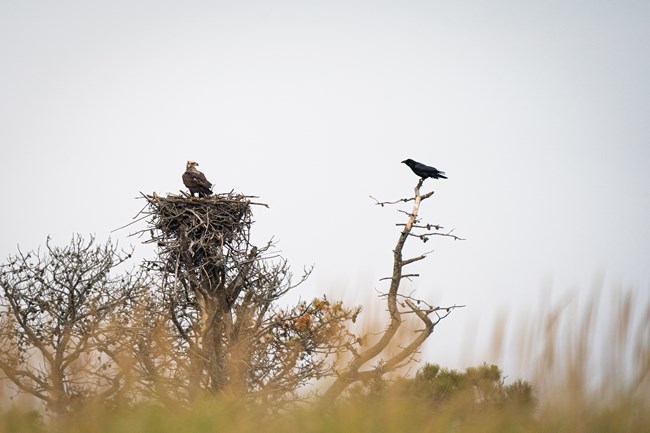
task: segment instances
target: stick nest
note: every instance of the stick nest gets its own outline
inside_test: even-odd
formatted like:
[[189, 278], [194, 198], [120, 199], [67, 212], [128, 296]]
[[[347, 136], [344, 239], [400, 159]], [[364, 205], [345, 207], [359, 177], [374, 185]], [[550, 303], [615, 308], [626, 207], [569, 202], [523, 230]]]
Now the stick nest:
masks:
[[207, 259], [211, 261], [222, 256], [224, 247], [231, 248], [243, 243], [247, 244], [252, 217], [251, 206], [256, 205], [268, 207], [267, 204], [251, 202], [254, 197], [231, 193], [217, 194], [203, 198], [196, 198], [185, 195], [171, 195], [163, 196], [141, 194], [147, 200], [147, 204], [140, 214], [150, 218], [149, 225], [150, 238], [144, 243], [156, 243], [161, 250], [162, 256], [178, 259], [188, 267], [202, 266]]

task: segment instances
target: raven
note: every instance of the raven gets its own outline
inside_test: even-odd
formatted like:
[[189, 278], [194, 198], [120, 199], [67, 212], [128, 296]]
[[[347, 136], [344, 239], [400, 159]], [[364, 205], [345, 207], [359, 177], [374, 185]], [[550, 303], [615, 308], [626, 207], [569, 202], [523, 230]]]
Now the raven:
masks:
[[444, 172], [440, 171], [433, 167], [428, 166], [410, 159], [407, 159], [401, 162], [406, 164], [415, 174], [424, 179], [429, 178], [438, 179], [442, 178], [447, 179]]

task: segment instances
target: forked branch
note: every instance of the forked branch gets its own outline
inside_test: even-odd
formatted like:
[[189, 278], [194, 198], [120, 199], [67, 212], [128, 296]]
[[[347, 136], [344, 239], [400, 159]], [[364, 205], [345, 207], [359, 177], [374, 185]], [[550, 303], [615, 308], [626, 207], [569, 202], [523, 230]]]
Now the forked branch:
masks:
[[[392, 275], [381, 280], [390, 280], [389, 292], [383, 295], [386, 299], [390, 320], [388, 325], [377, 342], [364, 350], [350, 349], [351, 359], [343, 370], [338, 372], [336, 380], [327, 390], [323, 396], [323, 402], [330, 402], [346, 390], [352, 383], [370, 378], [380, 377], [387, 372], [393, 371], [411, 360], [434, 329], [437, 323], [449, 315], [452, 310], [461, 306], [456, 305], [449, 307], [430, 307], [427, 303], [425, 308], [418, 307], [419, 302], [409, 296], [404, 296], [399, 293], [401, 279], [420, 276], [413, 273], [403, 274], [403, 267], [426, 258], [426, 254], [406, 259], [402, 257], [404, 247], [409, 237], [420, 237], [421, 235], [413, 233], [414, 229], [423, 228], [429, 230], [433, 227], [437, 230], [440, 226], [427, 224], [423, 225], [419, 224], [418, 216], [421, 203], [433, 195], [433, 191], [424, 194], [420, 192], [424, 179], [420, 179], [414, 189], [414, 197], [393, 201], [381, 202], [373, 198], [378, 206], [383, 206], [413, 201], [413, 206], [410, 212], [403, 211], [408, 217], [399, 236], [393, 252], [393, 266]], [[404, 321], [402, 316], [409, 313], [417, 315], [424, 327], [418, 331], [418, 335], [409, 343], [387, 360], [376, 362], [375, 366], [368, 366], [372, 360], [377, 361], [382, 352], [389, 347], [395, 338], [400, 327]], [[398, 306], [398, 298], [403, 299], [409, 310], [401, 312]], [[436, 313], [435, 319], [429, 317], [432, 313]], [[449, 233], [445, 236], [459, 238]]]

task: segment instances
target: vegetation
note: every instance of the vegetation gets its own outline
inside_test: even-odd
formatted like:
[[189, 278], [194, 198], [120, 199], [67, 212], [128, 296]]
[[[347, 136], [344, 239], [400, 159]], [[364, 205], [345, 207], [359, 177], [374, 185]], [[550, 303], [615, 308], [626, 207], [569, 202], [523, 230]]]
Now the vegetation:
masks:
[[[544, 318], [535, 318], [547, 331], [540, 343], [544, 348], [530, 367], [543, 373], [544, 380], [534, 379], [537, 399], [531, 397], [529, 384], [521, 381], [504, 381], [501, 371], [496, 366], [486, 365], [456, 371], [429, 364], [421, 368], [414, 377], [357, 384], [347, 398], [326, 407], [308, 404], [288, 409], [279, 414], [270, 414], [267, 406], [245, 404], [240, 400], [226, 396], [198, 400], [193, 405], [123, 404], [111, 407], [96, 401], [82, 406], [71, 416], [48, 418], [24, 405], [18, 404], [0, 416], [0, 432], [89, 432], [194, 432], [235, 431], [243, 433], [339, 432], [344, 431], [400, 432], [407, 431], [488, 433], [492, 432], [585, 433], [634, 433], [650, 431], [650, 316], [646, 315], [633, 325], [620, 316], [614, 317], [612, 330], [628, 343], [602, 361], [610, 364], [614, 372], [626, 364], [624, 352], [631, 355], [634, 363], [627, 367], [631, 380], [623, 383], [611, 375], [599, 386], [590, 389], [578, 384], [590, 382], [591, 371], [586, 363], [565, 365], [561, 369], [551, 358], [570, 340], [580, 351], [571, 355], [584, 360], [590, 358], [586, 344], [600, 322], [607, 321], [603, 316], [579, 319], [575, 326], [560, 333], [548, 325], [559, 321], [555, 311], [546, 311]], [[638, 295], [622, 295], [621, 306], [640, 304], [642, 312], [647, 312], [647, 300]], [[620, 308], [621, 315], [632, 319], [625, 308]], [[538, 389], [537, 383], [543, 383], [543, 393]], [[524, 350], [518, 345], [514, 350]]]
[[[261, 246], [251, 244], [252, 206], [266, 206], [243, 194], [217, 194], [197, 199], [185, 195], [143, 196], [147, 203], [141, 213], [148, 226], [137, 233], [158, 247], [156, 257], [145, 262], [143, 268], [114, 275], [130, 254], [120, 253], [113, 244], [97, 245], [76, 235], [68, 247], [54, 247], [47, 243], [47, 251], [14, 255], [0, 267], [0, 345], [5, 349], [0, 356], [0, 369], [17, 389], [41, 400], [49, 412], [62, 416], [96, 400], [112, 406], [145, 402], [167, 405], [190, 405], [209, 396], [232, 397], [276, 411], [305, 398], [298, 391], [307, 383], [326, 377], [335, 378], [321, 398], [331, 404], [355, 382], [382, 377], [409, 363], [437, 324], [458, 306], [437, 307], [399, 292], [403, 279], [418, 276], [402, 272], [406, 266], [424, 259], [426, 255], [403, 259], [402, 250], [410, 238], [425, 240], [437, 234], [458, 239], [455, 235], [439, 233], [440, 226], [419, 225], [418, 212], [421, 201], [431, 198], [433, 192], [421, 194], [422, 178], [414, 189], [414, 197], [383, 205], [413, 201], [413, 207], [393, 249], [394, 264], [386, 299], [390, 322], [386, 328], [371, 335], [355, 335], [348, 324], [357, 320], [361, 308], [349, 308], [325, 297], [282, 309], [277, 300], [307, 279], [308, 271], [294, 284], [288, 262], [276, 253], [271, 242]], [[399, 333], [410, 316], [417, 318], [422, 327], [416, 337], [384, 359], [385, 350], [398, 348]]]
[[467, 368], [464, 372], [442, 368], [438, 364], [427, 364], [416, 373], [415, 378], [401, 378], [389, 386], [386, 381], [377, 381], [360, 388], [360, 394], [372, 400], [381, 399], [396, 399], [416, 405], [422, 405], [430, 408], [432, 414], [442, 413], [450, 407], [461, 408], [463, 413], [474, 413], [511, 410], [519, 416], [531, 417], [537, 402], [531, 385], [525, 381], [519, 380], [507, 385], [501, 371], [496, 365], [485, 365]]
[[[202, 198], [145, 196], [148, 241], [157, 244], [159, 253], [142, 268], [124, 269], [131, 254], [110, 243], [101, 245], [76, 235], [67, 247], [55, 247], [48, 241], [44, 250], [12, 255], [0, 269], [0, 369], [13, 392], [3, 397], [23, 397], [0, 413], [0, 432], [208, 432], [213, 431], [262, 432], [404, 432], [635, 432], [650, 430], [650, 307], [641, 318], [630, 312], [645, 300], [623, 295], [609, 332], [617, 337], [609, 358], [603, 361], [616, 376], [594, 379], [590, 367], [594, 329], [603, 325], [592, 302], [583, 317], [568, 316], [573, 326], [562, 326], [560, 310], [547, 312], [525, 338], [537, 340], [543, 353], [527, 353], [531, 381], [507, 381], [499, 367], [486, 364], [457, 371], [426, 363], [412, 378], [398, 375], [399, 368], [409, 365], [438, 323], [460, 306], [438, 307], [400, 292], [402, 279], [418, 277], [404, 268], [427, 257], [402, 258], [403, 247], [409, 239], [429, 240], [432, 236], [458, 237], [418, 218], [419, 206], [434, 193], [420, 194], [421, 180], [410, 198], [376, 204], [383, 206], [413, 202], [393, 252], [393, 267], [387, 292], [380, 295], [386, 302], [387, 324], [365, 324], [373, 331], [358, 335], [351, 328], [361, 311], [323, 297], [289, 307], [278, 307], [279, 298], [305, 280], [307, 273], [294, 284], [287, 261], [275, 254], [272, 243], [259, 247], [250, 243], [252, 197], [228, 194]], [[300, 392], [309, 384], [317, 393]]]
[[[37, 413], [16, 408], [0, 416], [0, 433], [22, 432], [26, 433], [64, 431], [72, 433], [92, 432], [107, 433], [157, 433], [234, 431], [244, 433], [310, 433], [357, 432], [361, 431], [384, 432], [399, 432], [410, 431], [440, 433], [446, 432], [491, 433], [515, 432], [560, 433], [636, 433], [650, 431], [650, 413], [648, 400], [639, 395], [640, 389], [636, 386], [629, 388], [617, 400], [599, 400], [597, 394], [585, 395], [568, 403], [558, 403], [568, 390], [558, 383], [554, 394], [541, 401], [532, 414], [528, 405], [514, 399], [507, 399], [500, 404], [489, 407], [481, 406], [476, 398], [469, 403], [462, 394], [442, 393], [447, 396], [444, 405], [438, 400], [434, 405], [428, 397], [441, 395], [435, 389], [446, 381], [468, 376], [468, 372], [455, 372], [429, 366], [420, 371], [420, 378], [407, 380], [410, 386], [424, 385], [423, 398], [412, 396], [406, 399], [403, 393], [366, 394], [361, 398], [353, 397], [338, 401], [336, 405], [326, 408], [311, 405], [289, 409], [280, 414], [270, 415], [264, 406], [251, 406], [226, 397], [197, 401], [192, 406], [126, 405], [111, 409], [101, 404], [87, 404], [72, 416], [47, 420]], [[493, 366], [476, 367], [484, 373], [494, 372]], [[431, 381], [430, 374], [436, 371], [440, 381]], [[494, 385], [498, 383], [488, 379]]]
[[93, 398], [111, 401], [119, 396], [124, 372], [114, 368], [119, 359], [114, 346], [120, 339], [120, 332], [113, 325], [127, 320], [146, 288], [146, 278], [141, 271], [130, 272], [116, 277], [110, 273], [130, 258], [130, 254], [119, 252], [113, 244], [97, 245], [92, 237], [88, 242], [76, 235], [69, 245], [61, 248], [51, 245], [48, 238], [44, 254], [39, 251], [12, 256], [0, 268], [0, 346], [0, 369], [19, 390], [38, 398], [53, 412], [62, 413], [74, 410], [77, 405]]

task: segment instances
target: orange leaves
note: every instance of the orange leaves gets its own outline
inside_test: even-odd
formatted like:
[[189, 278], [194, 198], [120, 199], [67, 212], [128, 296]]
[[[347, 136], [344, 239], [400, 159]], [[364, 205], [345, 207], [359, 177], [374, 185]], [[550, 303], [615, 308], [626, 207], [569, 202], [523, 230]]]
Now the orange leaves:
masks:
[[311, 324], [311, 320], [310, 316], [306, 315], [305, 316], [301, 316], [297, 318], [294, 322], [294, 327], [297, 331], [302, 332], [309, 330], [309, 328]]

